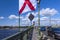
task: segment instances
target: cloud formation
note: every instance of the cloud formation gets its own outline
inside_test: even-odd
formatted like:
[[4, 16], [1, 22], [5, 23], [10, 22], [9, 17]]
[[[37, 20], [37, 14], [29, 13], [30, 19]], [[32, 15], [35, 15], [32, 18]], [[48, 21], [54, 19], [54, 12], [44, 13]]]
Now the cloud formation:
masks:
[[45, 16], [52, 16], [58, 13], [58, 11], [57, 10], [53, 8], [52, 9], [50, 8], [43, 9], [45, 8], [41, 9], [40, 14], [40, 15]]
[[0, 19], [4, 19], [4, 17], [2, 16], [0, 16]]
[[41, 17], [40, 20], [48, 20], [50, 18], [46, 17]]
[[[48, 20], [50, 20], [48, 16], [53, 16], [59, 12], [57, 10], [53, 8], [51, 9], [52, 8], [48, 8], [44, 9], [44, 8], [40, 10], [40, 15], [44, 17], [39, 18], [41, 19], [40, 20], [41, 25], [50, 25], [50, 21]], [[26, 25], [30, 24], [30, 22], [29, 18], [28, 18], [30, 14], [33, 14], [35, 16], [33, 20], [34, 22], [35, 20], [35, 24], [38, 25], [38, 12], [34, 12], [36, 13], [33, 12], [32, 13], [28, 13], [24, 16], [21, 16], [21, 21], [22, 19], [21, 24], [22, 25]], [[53, 19], [52, 17], [51, 19], [51, 24], [56, 24], [55, 21], [52, 21], [53, 20], [60, 20], [55, 18]], [[57, 24], [58, 24], [58, 23], [57, 22]]]
[[12, 19], [18, 19], [19, 17], [15, 15], [11, 15], [7, 18]]

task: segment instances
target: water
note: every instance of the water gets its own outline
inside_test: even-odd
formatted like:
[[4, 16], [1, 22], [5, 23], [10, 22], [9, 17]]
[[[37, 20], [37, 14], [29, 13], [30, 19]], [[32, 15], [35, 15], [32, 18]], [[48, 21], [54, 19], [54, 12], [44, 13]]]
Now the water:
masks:
[[[19, 32], [19, 29], [0, 29], [0, 40], [1, 40], [7, 37]], [[26, 30], [26, 29], [25, 28], [25, 30]]]
[[56, 33], [60, 34], [60, 28], [53, 28], [53, 31]]

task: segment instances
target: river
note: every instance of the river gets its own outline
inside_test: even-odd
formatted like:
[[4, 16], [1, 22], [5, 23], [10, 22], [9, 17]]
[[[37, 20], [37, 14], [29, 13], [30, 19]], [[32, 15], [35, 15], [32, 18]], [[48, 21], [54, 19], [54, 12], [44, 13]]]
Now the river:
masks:
[[26, 30], [25, 28], [23, 29], [0, 29], [0, 40], [2, 40], [3, 39], [16, 33], [20, 31], [19, 30], [23, 31]]

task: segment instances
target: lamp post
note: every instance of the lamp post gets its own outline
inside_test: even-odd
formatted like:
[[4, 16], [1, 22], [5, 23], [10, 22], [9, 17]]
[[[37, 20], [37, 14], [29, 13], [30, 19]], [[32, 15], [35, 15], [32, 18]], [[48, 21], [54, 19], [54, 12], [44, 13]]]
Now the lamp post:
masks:
[[20, 33], [20, 28], [21, 30], [20, 25], [20, 13], [19, 15], [19, 21], [18, 19], [19, 23], [19, 31]]
[[42, 0], [37, 0], [38, 12], [38, 26], [39, 34], [41, 37], [40, 28], [40, 1]]

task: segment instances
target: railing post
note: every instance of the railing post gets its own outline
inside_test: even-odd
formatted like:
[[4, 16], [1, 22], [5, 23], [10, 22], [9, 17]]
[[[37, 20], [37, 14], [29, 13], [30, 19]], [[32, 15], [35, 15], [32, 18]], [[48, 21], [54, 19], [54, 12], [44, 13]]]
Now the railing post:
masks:
[[27, 35], [26, 32], [23, 38], [23, 40], [27, 40]]
[[15, 34], [3, 39], [4, 40], [32, 40], [32, 38], [33, 28], [30, 28], [26, 30]]
[[28, 40], [32, 40], [33, 29], [32, 29], [28, 32], [30, 32], [29, 35], [30, 39]]
[[27, 40], [29, 39], [29, 30], [27, 33]]
[[23, 40], [24, 34], [21, 34], [20, 39], [21, 40]]

